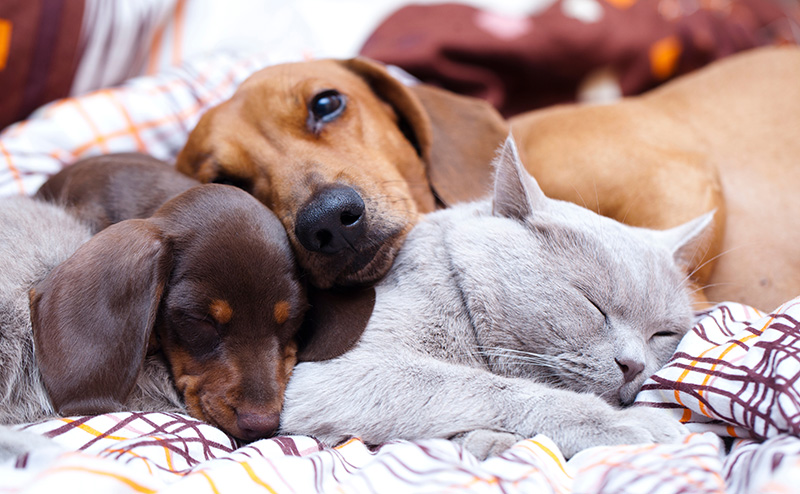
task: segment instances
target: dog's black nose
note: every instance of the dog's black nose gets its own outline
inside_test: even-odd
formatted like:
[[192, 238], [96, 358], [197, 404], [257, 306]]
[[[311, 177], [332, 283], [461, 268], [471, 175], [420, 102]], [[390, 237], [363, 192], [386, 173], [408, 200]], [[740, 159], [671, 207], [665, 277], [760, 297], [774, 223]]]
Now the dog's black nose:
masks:
[[333, 186], [321, 190], [308, 202], [298, 212], [295, 225], [295, 233], [301, 245], [309, 251], [330, 254], [335, 254], [357, 243], [366, 230], [365, 207], [362, 197], [352, 188], [347, 186]]
[[262, 438], [273, 436], [278, 431], [280, 414], [276, 413], [263, 414], [253, 413], [241, 413], [237, 415], [237, 425], [240, 431], [239, 438], [248, 441], [253, 441]]

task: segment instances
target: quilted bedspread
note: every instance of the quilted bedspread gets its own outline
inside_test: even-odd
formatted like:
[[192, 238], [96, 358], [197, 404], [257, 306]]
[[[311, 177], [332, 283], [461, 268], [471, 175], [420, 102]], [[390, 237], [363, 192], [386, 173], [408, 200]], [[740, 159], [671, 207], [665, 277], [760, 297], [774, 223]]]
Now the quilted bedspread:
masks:
[[18, 427], [54, 439], [62, 448], [44, 448], [0, 464], [0, 492], [118, 492], [122, 493], [165, 492], [221, 493], [228, 492], [401, 492], [706, 493], [796, 492], [800, 483], [800, 297], [767, 314], [740, 304], [726, 303], [698, 316], [697, 323], [682, 341], [670, 362], [647, 382], [637, 399], [640, 405], [665, 408], [685, 422], [693, 433], [679, 444], [638, 444], [590, 448], [566, 460], [551, 439], [541, 435], [521, 441], [503, 454], [480, 461], [448, 440], [397, 441], [381, 445], [368, 445], [356, 438], [330, 449], [309, 437], [276, 437], [241, 446], [220, 430], [187, 416], [169, 413], [122, 413], [58, 419]]

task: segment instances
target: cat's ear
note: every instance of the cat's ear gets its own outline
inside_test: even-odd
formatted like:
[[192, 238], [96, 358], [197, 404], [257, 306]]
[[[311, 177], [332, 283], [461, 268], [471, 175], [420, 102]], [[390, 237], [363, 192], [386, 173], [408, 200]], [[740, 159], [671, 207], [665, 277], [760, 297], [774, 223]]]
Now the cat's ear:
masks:
[[671, 229], [655, 232], [661, 242], [667, 246], [673, 254], [673, 258], [678, 265], [684, 268], [695, 265], [697, 260], [705, 255], [713, 230], [713, 221], [716, 210], [713, 210], [696, 218]]
[[520, 159], [514, 139], [510, 134], [499, 150], [493, 163], [495, 170], [495, 180], [493, 202], [493, 215], [521, 220], [531, 215], [533, 211], [540, 210], [544, 208], [548, 200], [536, 181], [526, 170]]

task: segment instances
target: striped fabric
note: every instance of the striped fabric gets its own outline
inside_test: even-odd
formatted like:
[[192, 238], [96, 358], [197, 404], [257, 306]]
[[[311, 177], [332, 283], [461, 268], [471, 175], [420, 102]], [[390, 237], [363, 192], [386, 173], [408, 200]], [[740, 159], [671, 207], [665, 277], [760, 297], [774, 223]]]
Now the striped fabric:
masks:
[[743, 305], [725, 304], [706, 314], [683, 340], [669, 364], [647, 383], [637, 398], [638, 402], [671, 409], [675, 416], [696, 430], [712, 430], [726, 437], [765, 439], [781, 433], [800, 435], [800, 312], [800, 298], [783, 305], [771, 314], [765, 314]]
[[694, 432], [679, 444], [610, 446], [587, 449], [566, 461], [553, 441], [542, 435], [521, 441], [502, 455], [479, 461], [448, 440], [395, 441], [375, 447], [354, 439], [331, 449], [306, 436], [279, 437], [241, 446], [216, 428], [183, 415], [167, 413], [121, 413], [52, 420], [19, 428], [53, 438], [64, 450], [38, 450], [0, 465], [0, 493], [103, 492], [136, 493], [171, 492], [213, 493], [274, 492], [302, 493], [325, 492], [456, 492], [463, 493], [506, 492], [569, 493], [796, 493], [800, 484], [800, 439], [798, 435], [797, 378], [800, 374], [798, 328], [800, 297], [767, 315], [740, 304], [725, 303], [702, 315], [693, 330], [685, 337], [671, 362], [647, 383], [638, 398], [639, 404], [667, 408], [687, 422]]

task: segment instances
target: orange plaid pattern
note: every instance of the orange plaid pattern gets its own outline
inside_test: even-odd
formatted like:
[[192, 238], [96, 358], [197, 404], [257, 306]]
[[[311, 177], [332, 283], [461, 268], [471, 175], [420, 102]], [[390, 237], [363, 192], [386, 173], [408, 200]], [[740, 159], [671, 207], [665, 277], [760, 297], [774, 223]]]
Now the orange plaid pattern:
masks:
[[281, 61], [268, 54], [258, 54], [243, 58], [229, 53], [220, 53], [196, 60], [153, 76], [135, 78], [118, 87], [96, 91], [79, 97], [61, 99], [39, 109], [27, 120], [11, 126], [0, 133], [0, 196], [34, 193], [47, 178], [78, 159], [104, 153], [140, 151], [168, 161], [174, 159], [200, 116], [209, 108], [228, 98], [243, 80], [255, 71], [267, 65]]

